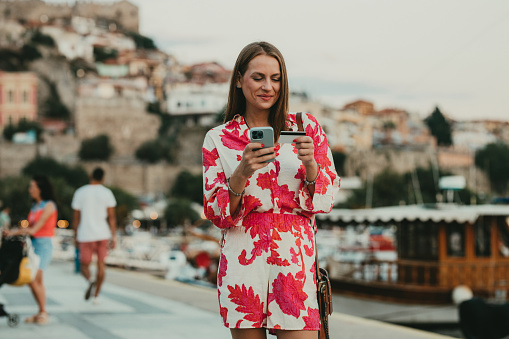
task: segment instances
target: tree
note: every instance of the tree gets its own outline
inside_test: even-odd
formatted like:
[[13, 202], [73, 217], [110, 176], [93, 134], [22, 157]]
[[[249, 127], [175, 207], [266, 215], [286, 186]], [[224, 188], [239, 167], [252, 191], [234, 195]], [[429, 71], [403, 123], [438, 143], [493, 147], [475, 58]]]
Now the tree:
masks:
[[136, 151], [135, 154], [136, 158], [142, 161], [145, 161], [152, 164], [160, 161], [163, 159], [167, 158], [167, 153], [169, 153], [169, 149], [163, 142], [158, 139], [144, 142]]
[[41, 53], [38, 50], [34, 45], [30, 44], [25, 44], [21, 49], [22, 58], [23, 58], [25, 62], [31, 62], [42, 57]]
[[509, 180], [509, 145], [502, 143], [492, 143], [485, 146], [484, 148], [477, 151], [475, 157], [475, 163], [477, 167], [485, 171], [490, 181], [491, 186], [494, 191], [500, 194], [505, 194]]
[[49, 176], [47, 177], [62, 178], [70, 186], [75, 189], [83, 185], [87, 184], [89, 180], [88, 175], [84, 168], [80, 166], [72, 167], [64, 165], [49, 157], [37, 157], [25, 166], [22, 171], [23, 174], [29, 177], [33, 176], [35, 174], [43, 174]]
[[135, 209], [139, 208], [139, 204], [137, 198], [128, 192], [117, 187], [110, 187], [113, 194], [117, 203], [115, 210], [117, 220], [117, 224], [122, 228], [125, 224], [130, 212]]
[[176, 179], [175, 183], [170, 192], [170, 195], [173, 197], [187, 199], [196, 203], [203, 204], [203, 181], [202, 174], [193, 174], [185, 170], [180, 172]]
[[3, 204], [11, 206], [11, 217], [13, 224], [20, 220], [26, 219], [31, 206], [31, 200], [28, 193], [29, 181], [30, 181], [28, 177], [20, 176], [14, 177], [7, 177], [0, 180], [0, 199], [3, 203]]
[[437, 106], [434, 111], [424, 120], [429, 128], [431, 133], [436, 139], [439, 146], [448, 146], [452, 145], [451, 129], [451, 125], [449, 121], [447, 121]]
[[83, 140], [79, 151], [79, 155], [80, 159], [85, 161], [89, 160], [108, 160], [113, 152], [113, 148], [111, 144], [107, 135], [98, 135], [98, 136], [91, 138]]
[[346, 160], [347, 157], [345, 153], [337, 151], [332, 151], [332, 154], [333, 160], [336, 170], [339, 174], [341, 177], [341, 173], [344, 173], [344, 167]]
[[168, 227], [173, 227], [181, 225], [191, 224], [200, 219], [200, 215], [193, 209], [191, 205], [191, 201], [187, 199], [173, 199], [167, 206], [164, 213], [164, 217], [167, 223]]
[[38, 30], [36, 30], [33, 34], [31, 38], [31, 41], [34, 43], [44, 45], [50, 47], [55, 47], [55, 43], [53, 38], [50, 36], [42, 33]]
[[33, 121], [29, 121], [23, 117], [16, 125], [10, 123], [5, 127], [3, 131], [3, 135], [6, 140], [12, 141], [14, 134], [21, 132], [27, 132], [31, 130], [35, 131], [37, 141], [42, 141], [42, 133], [43, 129], [40, 123]]
[[[404, 175], [399, 174], [389, 168], [387, 168], [374, 177], [372, 185], [372, 194], [371, 199], [372, 203], [372, 207], [392, 206], [397, 205], [402, 201], [407, 202], [408, 200], [408, 195], [407, 184]], [[366, 208], [366, 203], [368, 191], [367, 187], [364, 188], [354, 191], [352, 195], [348, 200], [345, 207], [350, 208]]]
[[93, 48], [94, 60], [97, 62], [104, 62], [105, 60], [112, 59], [116, 59], [118, 55], [118, 51], [114, 49], [107, 47], [97, 47], [97, 46]]
[[137, 49], [142, 49], [153, 50], [157, 49], [157, 48], [153, 40], [149, 38], [139, 34], [135, 32], [127, 32], [126, 35], [132, 38], [134, 41]]
[[47, 117], [59, 119], [69, 119], [71, 114], [70, 110], [62, 103], [60, 95], [57, 88], [55, 84], [46, 77], [41, 77], [45, 81], [49, 88], [49, 95], [42, 108], [42, 114]]

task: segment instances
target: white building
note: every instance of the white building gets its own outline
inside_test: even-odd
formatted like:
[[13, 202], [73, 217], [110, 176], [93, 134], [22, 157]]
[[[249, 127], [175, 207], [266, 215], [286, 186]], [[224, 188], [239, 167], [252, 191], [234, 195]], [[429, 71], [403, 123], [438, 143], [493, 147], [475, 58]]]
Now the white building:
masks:
[[475, 151], [483, 148], [488, 144], [497, 142], [497, 137], [493, 134], [487, 130], [483, 122], [471, 121], [465, 121], [463, 122], [455, 122], [452, 129], [452, 134], [453, 144], [456, 148], [460, 148], [471, 151]]
[[64, 55], [68, 60], [72, 60], [76, 58], [81, 58], [92, 63], [94, 61], [93, 46], [88, 38], [78, 33], [66, 30], [60, 27], [52, 26], [44, 26], [39, 30], [44, 34], [52, 37], [60, 54]]
[[185, 83], [183, 84], [178, 84], [166, 91], [167, 99], [167, 111], [169, 115], [176, 116], [186, 116], [190, 117], [189, 124], [194, 120], [194, 123], [204, 126], [213, 125], [217, 114], [226, 107], [229, 87], [229, 83], [207, 83], [203, 85]]

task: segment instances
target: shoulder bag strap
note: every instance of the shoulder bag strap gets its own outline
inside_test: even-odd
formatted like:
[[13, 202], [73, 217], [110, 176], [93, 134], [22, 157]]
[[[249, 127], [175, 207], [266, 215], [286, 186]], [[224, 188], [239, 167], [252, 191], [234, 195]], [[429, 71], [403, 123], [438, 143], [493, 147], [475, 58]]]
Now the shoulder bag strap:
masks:
[[298, 131], [304, 131], [303, 127], [302, 118], [302, 112], [298, 112], [297, 114], [296, 112], [296, 118], [298, 127]]

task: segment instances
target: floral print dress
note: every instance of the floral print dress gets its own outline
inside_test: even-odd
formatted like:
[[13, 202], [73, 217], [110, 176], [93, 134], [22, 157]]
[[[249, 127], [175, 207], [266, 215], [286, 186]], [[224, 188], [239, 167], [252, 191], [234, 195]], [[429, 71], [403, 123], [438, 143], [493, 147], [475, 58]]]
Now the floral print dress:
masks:
[[[313, 138], [315, 150], [315, 158], [320, 167], [315, 186], [315, 192], [312, 198], [304, 183], [305, 170], [293, 144], [279, 144], [275, 146], [276, 160], [254, 173], [248, 180], [238, 209], [234, 215], [230, 214], [228, 186], [226, 182], [239, 164], [246, 145], [250, 142], [249, 129], [242, 116], [238, 115], [227, 123], [212, 129], [206, 135], [203, 147], [204, 207], [206, 217], [222, 230], [221, 252], [217, 282], [221, 317], [227, 328], [261, 328], [291, 330], [320, 330], [320, 324], [316, 293], [314, 223], [314, 214], [319, 213], [328, 213], [332, 208], [340, 181], [335, 169], [325, 133], [312, 115], [302, 114], [303, 124], [307, 135]], [[296, 114], [289, 114], [287, 124], [289, 130], [297, 131]]]

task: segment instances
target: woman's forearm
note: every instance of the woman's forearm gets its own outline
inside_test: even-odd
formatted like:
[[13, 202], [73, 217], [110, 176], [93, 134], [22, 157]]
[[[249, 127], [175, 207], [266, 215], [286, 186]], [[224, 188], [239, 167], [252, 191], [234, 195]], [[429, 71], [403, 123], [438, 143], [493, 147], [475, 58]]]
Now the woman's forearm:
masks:
[[313, 182], [312, 184], [308, 184], [307, 187], [309, 192], [312, 198], [314, 195], [315, 190], [315, 186], [314, 182], [316, 179], [319, 173], [319, 167], [315, 160], [310, 163], [311, 164], [305, 165], [306, 179], [309, 182]]
[[233, 216], [238, 211], [241, 200], [244, 193], [245, 186], [247, 182], [247, 178], [244, 177], [234, 172], [227, 183], [229, 187], [230, 210], [230, 214]]

